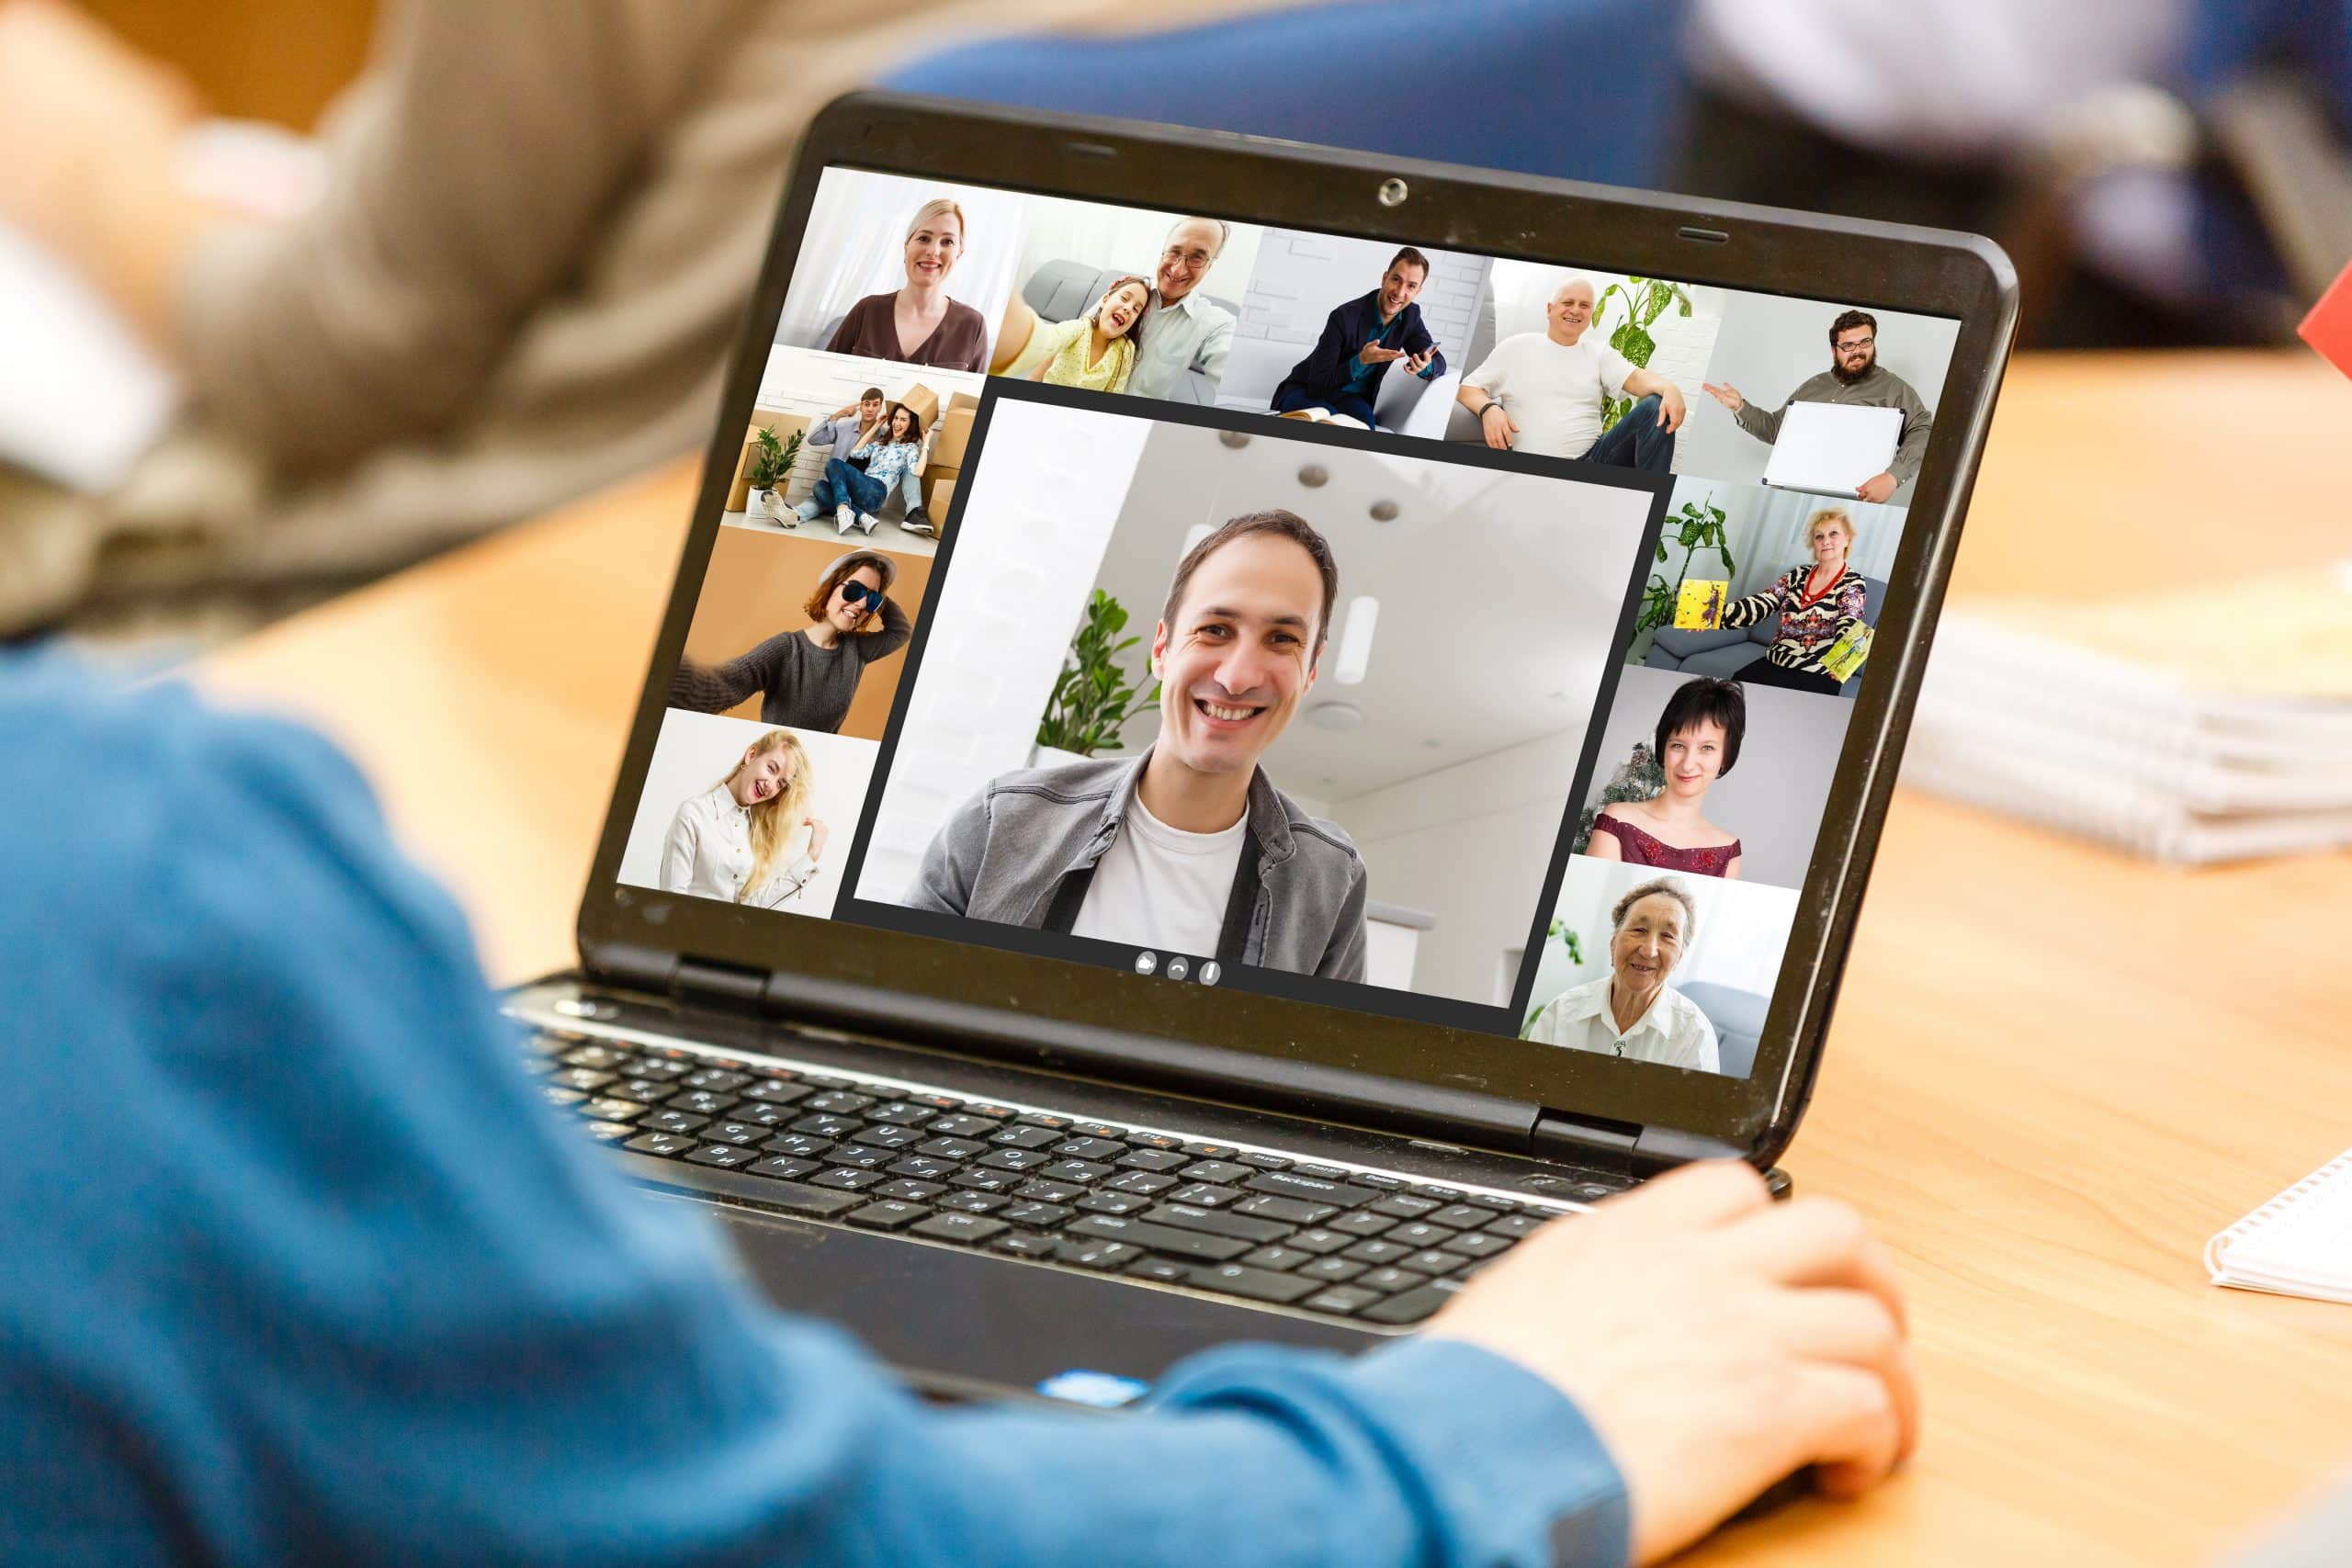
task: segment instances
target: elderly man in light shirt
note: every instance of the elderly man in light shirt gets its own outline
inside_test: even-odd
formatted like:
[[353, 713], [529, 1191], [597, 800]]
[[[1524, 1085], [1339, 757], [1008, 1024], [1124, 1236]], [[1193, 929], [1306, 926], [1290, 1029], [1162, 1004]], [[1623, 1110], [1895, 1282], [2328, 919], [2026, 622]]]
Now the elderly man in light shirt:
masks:
[[1671, 880], [1661, 876], [1629, 890], [1611, 908], [1611, 972], [1554, 998], [1526, 1028], [1524, 1039], [1710, 1072], [1721, 1072], [1719, 1045], [1712, 1024], [1696, 1005], [1667, 983], [1695, 936], [1696, 908], [1690, 895]]
[[1193, 400], [1214, 400], [1238, 326], [1235, 314], [1195, 292], [1229, 239], [1229, 226], [1216, 219], [1185, 218], [1170, 230], [1155, 274], [1152, 301], [1142, 322], [1136, 361], [1126, 389], [1130, 394], [1186, 400], [1185, 378], [1195, 369], [1204, 377], [1208, 397]]

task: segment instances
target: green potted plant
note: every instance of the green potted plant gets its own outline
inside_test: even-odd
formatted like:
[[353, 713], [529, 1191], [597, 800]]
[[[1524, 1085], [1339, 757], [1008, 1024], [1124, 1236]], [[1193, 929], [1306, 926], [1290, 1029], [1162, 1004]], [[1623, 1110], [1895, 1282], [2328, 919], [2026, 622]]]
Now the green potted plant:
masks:
[[1124, 748], [1120, 731], [1129, 719], [1157, 705], [1159, 690], [1157, 681], [1142, 691], [1130, 681], [1121, 657], [1142, 639], [1137, 636], [1121, 637], [1130, 616], [1119, 601], [1098, 588], [1093, 593], [1071, 643], [1065, 665], [1051, 693], [1035, 739], [1039, 750], [1082, 758]]
[[1654, 573], [1645, 585], [1627, 661], [1639, 664], [1646, 656], [1658, 629], [1673, 621], [1683, 584], [1690, 575], [1692, 557], [1701, 549], [1713, 549], [1723, 561], [1723, 578], [1726, 581], [1737, 569], [1727, 542], [1725, 511], [1713, 503], [1712, 491], [1700, 502], [1686, 501], [1668, 519], [1656, 551], [1659, 563], [1668, 562], [1668, 540], [1681, 547], [1682, 558], [1676, 577], [1670, 583], [1662, 573]]
[[[1596, 302], [1591, 320], [1594, 331], [1604, 327], [1613, 299], [1623, 307], [1623, 317], [1609, 333], [1606, 343], [1637, 367], [1646, 368], [1657, 345], [1650, 328], [1671, 305], [1678, 315], [1688, 319], [1692, 313], [1692, 300], [1684, 287], [1671, 281], [1628, 276], [1622, 283], [1611, 283]], [[1636, 400], [1630, 397], [1603, 400], [1603, 429], [1612, 426]]]
[[780, 440], [773, 430], [762, 425], [755, 430], [755, 453], [747, 474], [751, 491], [751, 511], [778, 523], [784, 520], [781, 491], [797, 461], [802, 443], [802, 433], [795, 430], [787, 439]]

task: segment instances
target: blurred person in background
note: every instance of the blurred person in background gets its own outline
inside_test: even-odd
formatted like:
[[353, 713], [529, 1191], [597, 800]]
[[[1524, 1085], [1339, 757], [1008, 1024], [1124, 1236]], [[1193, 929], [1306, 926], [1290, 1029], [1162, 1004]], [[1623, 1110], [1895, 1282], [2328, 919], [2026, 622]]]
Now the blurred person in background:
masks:
[[1693, 82], [1681, 149], [1663, 183], [1691, 194], [1987, 232], [2011, 251], [2027, 288], [2020, 340], [2031, 346], [2098, 346], [2279, 341], [2352, 250], [2352, 0], [2109, 0], [2098, 6], [2052, 7], [2031, 0], [1931, 0], [1893, 8], [1864, 0], [1786, 0], [1770, 6], [1696, 0], [1687, 45]]
[[[340, 586], [696, 449], [706, 439], [796, 138], [817, 107], [904, 59], [976, 34], [1115, 17], [1108, 0], [925, 0], [855, 16], [807, 0], [604, 0], [550, 8], [502, 1], [386, 0], [370, 63], [322, 122], [325, 173], [316, 201], [280, 220], [255, 221], [190, 193], [176, 171], [199, 107], [185, 83], [60, 0], [0, 1], [0, 227], [22, 232], [95, 286], [175, 368], [186, 389], [183, 413], [106, 494], [70, 494], [0, 469], [0, 633], [55, 623], [78, 604], [200, 584], [260, 595], [266, 583]], [[1179, 0], [1149, 18], [1161, 27], [1280, 0]]]

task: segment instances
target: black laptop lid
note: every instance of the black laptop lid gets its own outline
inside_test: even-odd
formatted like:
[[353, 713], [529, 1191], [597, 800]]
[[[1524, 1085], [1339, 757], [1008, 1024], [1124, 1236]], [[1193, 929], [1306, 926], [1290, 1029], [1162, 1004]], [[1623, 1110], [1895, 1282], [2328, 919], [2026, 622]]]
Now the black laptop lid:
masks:
[[[583, 961], [613, 979], [705, 986], [815, 1020], [1165, 1081], [1264, 1085], [1336, 1119], [1454, 1131], [1458, 1141], [1523, 1150], [1540, 1117], [1612, 1141], [1776, 1156], [1809, 1089], [2015, 318], [2007, 261], [1983, 240], [1178, 130], [863, 95], [829, 107], [804, 141], [732, 373], [695, 518], [579, 920]], [[1247, 786], [1238, 824], [1214, 805]]]

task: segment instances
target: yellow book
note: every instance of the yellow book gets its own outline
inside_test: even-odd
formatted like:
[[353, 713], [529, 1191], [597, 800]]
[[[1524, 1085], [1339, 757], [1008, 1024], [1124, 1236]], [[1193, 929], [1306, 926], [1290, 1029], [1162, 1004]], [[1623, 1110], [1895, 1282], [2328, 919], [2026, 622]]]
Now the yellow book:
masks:
[[1677, 603], [1673, 624], [1675, 629], [1689, 631], [1711, 630], [1718, 628], [1728, 597], [1728, 580], [1692, 580], [1682, 581]]

